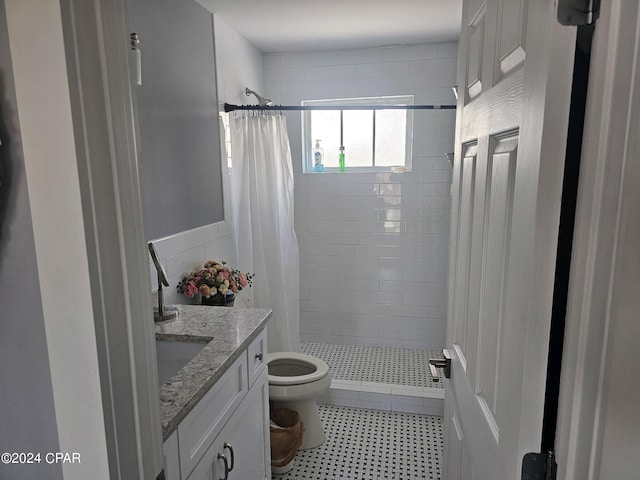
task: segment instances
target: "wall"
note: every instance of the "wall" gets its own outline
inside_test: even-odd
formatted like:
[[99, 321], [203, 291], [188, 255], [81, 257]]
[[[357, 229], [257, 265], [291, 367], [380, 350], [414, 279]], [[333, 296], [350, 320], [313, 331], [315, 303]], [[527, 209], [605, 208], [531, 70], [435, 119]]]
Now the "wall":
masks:
[[[170, 286], [164, 288], [164, 298], [165, 304], [185, 304], [194, 302], [183, 295], [177, 293], [176, 286], [186, 272], [202, 268], [204, 262], [208, 260], [226, 260], [232, 267], [236, 264], [235, 252], [231, 235], [227, 222], [224, 221], [205, 226], [153, 241], [159, 259], [167, 274]], [[152, 262], [149, 266], [153, 289], [157, 288], [157, 274]]]
[[[301, 284], [301, 341], [438, 349], [444, 345], [446, 325], [446, 301], [451, 168], [444, 153], [453, 151], [455, 111], [415, 111], [414, 122], [413, 169], [410, 173], [384, 173], [302, 174], [300, 113], [288, 113], [287, 118], [295, 172], [295, 224], [300, 246]], [[300, 100], [407, 94], [415, 94], [415, 104], [456, 104], [451, 88], [456, 83], [457, 43], [441, 43], [414, 46], [265, 55], [265, 95], [279, 104], [300, 104]]]
[[[223, 111], [223, 103], [238, 104], [255, 103], [255, 97], [246, 95], [245, 89], [249, 88], [258, 92], [262, 92], [264, 83], [263, 64], [263, 54], [254, 46], [221, 19], [218, 15], [214, 15], [214, 29], [217, 69], [217, 75], [218, 97], [220, 101], [220, 111]], [[223, 162], [226, 175], [222, 176], [225, 193], [225, 218], [228, 222], [229, 228], [233, 229], [233, 213], [231, 208], [230, 191], [230, 177], [232, 170], [230, 136], [230, 114], [222, 114], [220, 120], [221, 143], [223, 144]], [[249, 290], [239, 297], [245, 306], [253, 306], [253, 291]], [[236, 267], [247, 270], [242, 264], [242, 259], [238, 259], [239, 263]], [[254, 288], [260, 288], [258, 284]]]
[[[226, 220], [218, 223], [203, 226], [153, 241], [160, 259], [168, 274], [170, 286], [165, 291], [165, 303], [191, 303], [189, 299], [177, 293], [175, 287], [185, 272], [201, 267], [205, 260], [227, 260], [231, 266], [237, 266], [237, 262], [231, 229], [231, 218], [229, 204], [226, 198], [229, 172], [227, 162], [223, 160], [222, 173], [225, 196], [224, 214]], [[221, 106], [224, 102], [233, 103], [242, 103], [250, 99], [244, 95], [245, 85], [260, 92], [263, 84], [262, 55], [260, 51], [238, 34], [218, 17], [214, 16], [215, 49], [218, 95]], [[250, 296], [246, 293], [240, 295], [236, 301], [237, 306], [250, 306]], [[150, 261], [150, 273], [153, 287], [157, 287], [156, 271]], [[226, 160], [226, 149], [223, 147], [222, 156]]]
[[218, 98], [221, 105], [226, 102], [234, 104], [255, 103], [255, 97], [246, 97], [245, 92], [245, 86], [260, 93], [264, 85], [263, 62], [263, 55], [258, 49], [224, 22], [218, 15], [214, 15], [214, 29], [217, 75]]
[[[3, 308], [1, 329], [2, 383], [1, 442], [8, 452], [81, 452], [80, 464], [0, 466], [3, 478], [108, 478], [109, 474], [93, 312], [74, 137], [63, 35], [61, 4], [57, 2], [5, 0], [0, 9], [5, 14], [8, 43], [2, 40], [3, 67], [7, 66], [6, 45], [10, 50], [14, 81], [12, 88], [9, 70], [3, 72], [7, 110], [1, 113], [8, 116], [11, 127], [8, 143], [14, 173], [14, 196], [8, 205], [14, 210], [7, 216], [9, 230], [3, 232], [1, 299]], [[24, 31], [33, 32], [26, 38]]]
[[[0, 0], [0, 142], [0, 209], [0, 304], [2, 308], [0, 343], [0, 406], [0, 448], [0, 452], [59, 451], [58, 432], [56, 423], [45, 330], [40, 293], [30, 206], [24, 169], [24, 158], [21, 143], [5, 13], [4, 0]], [[3, 465], [0, 469], [3, 477], [37, 478], [42, 476], [46, 470], [36, 465]], [[61, 467], [46, 469], [47, 478], [62, 478]]]
[[139, 159], [145, 204], [145, 214], [148, 239], [163, 237], [223, 220], [222, 177], [220, 167], [217, 100], [215, 85], [216, 79], [212, 20], [206, 9], [193, 0], [130, 0], [129, 4], [131, 31], [139, 33], [142, 65], [142, 85], [136, 88], [139, 123], [140, 152]]

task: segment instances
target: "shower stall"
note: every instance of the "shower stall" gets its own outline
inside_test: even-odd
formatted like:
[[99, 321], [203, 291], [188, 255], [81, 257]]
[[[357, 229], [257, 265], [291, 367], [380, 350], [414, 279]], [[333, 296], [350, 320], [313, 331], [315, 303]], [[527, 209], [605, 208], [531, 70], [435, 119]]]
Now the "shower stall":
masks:
[[[330, 367], [334, 379], [328, 394], [318, 400], [327, 404], [442, 416], [444, 393], [442, 382], [434, 381], [430, 374], [429, 358], [441, 358], [446, 334], [448, 248], [450, 206], [451, 156], [441, 153], [452, 150], [455, 111], [425, 111], [415, 113], [412, 168], [407, 171], [391, 171], [308, 174], [294, 169], [294, 225], [299, 247], [300, 269], [300, 348], [302, 352], [324, 360]], [[289, 132], [292, 150], [296, 151], [295, 123], [290, 112], [287, 123], [295, 125]], [[258, 98], [261, 108], [279, 109], [269, 100], [247, 89]]]
[[300, 247], [300, 330], [302, 351], [322, 359], [330, 365], [334, 379], [330, 393], [323, 400], [329, 404], [442, 416], [444, 392], [441, 382], [434, 382], [429, 372], [428, 359], [442, 356], [446, 332], [451, 163], [443, 153], [452, 150], [455, 112], [437, 111], [417, 111], [414, 120], [413, 164], [410, 171], [331, 174], [295, 174], [295, 225]]
[[[368, 171], [353, 170], [342, 173], [311, 173], [295, 172], [295, 227], [300, 249], [300, 330], [303, 352], [322, 359], [330, 365], [335, 380], [325, 401], [330, 404], [442, 416], [444, 392], [441, 382], [433, 382], [428, 364], [429, 358], [441, 358], [446, 334], [451, 165], [446, 153], [453, 151], [455, 111], [416, 109], [414, 113], [411, 168]], [[304, 138], [304, 127], [300, 126], [301, 136], [290, 132], [292, 138]]]
[[[427, 359], [442, 356], [446, 332], [452, 161], [446, 155], [454, 150], [456, 99], [450, 86], [456, 84], [457, 44], [449, 43], [402, 48], [382, 48], [314, 54], [277, 53], [264, 55], [265, 82], [256, 96], [259, 108], [280, 110], [286, 116], [294, 171], [294, 225], [299, 246], [300, 268], [300, 336], [302, 352], [323, 359], [331, 366], [334, 382], [324, 402], [336, 405], [442, 415], [444, 392], [441, 382], [432, 382]], [[413, 110], [409, 166], [352, 170], [354, 145], [346, 145], [346, 171], [337, 169], [338, 148], [349, 127], [345, 122], [336, 142], [308, 133], [304, 121], [307, 111], [297, 111], [306, 103], [320, 108], [326, 98], [339, 105], [345, 100], [366, 99], [373, 103], [377, 97], [413, 94], [415, 106], [435, 106]], [[322, 138], [325, 162], [337, 161], [335, 171], [315, 173], [304, 164], [317, 139]], [[384, 128], [376, 129], [375, 139], [384, 138]], [[331, 118], [341, 118], [341, 112]]]

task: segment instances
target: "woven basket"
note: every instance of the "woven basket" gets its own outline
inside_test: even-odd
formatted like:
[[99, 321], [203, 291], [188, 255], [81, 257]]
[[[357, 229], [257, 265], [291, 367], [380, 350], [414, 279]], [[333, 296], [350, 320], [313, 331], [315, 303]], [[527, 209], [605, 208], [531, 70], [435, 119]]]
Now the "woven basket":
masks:
[[302, 442], [303, 432], [303, 425], [298, 413], [292, 410], [280, 408], [271, 411], [271, 421], [278, 426], [270, 426], [271, 456], [271, 463], [272, 467], [284, 467], [290, 464], [294, 458]]

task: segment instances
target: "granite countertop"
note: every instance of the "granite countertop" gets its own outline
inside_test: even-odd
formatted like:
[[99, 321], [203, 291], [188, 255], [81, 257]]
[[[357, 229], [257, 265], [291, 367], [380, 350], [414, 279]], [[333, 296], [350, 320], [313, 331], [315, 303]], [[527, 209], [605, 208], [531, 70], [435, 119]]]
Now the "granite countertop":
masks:
[[160, 386], [160, 412], [163, 436], [163, 440], [167, 439], [180, 423], [211, 387], [224, 373], [241, 353], [259, 333], [265, 325], [272, 313], [270, 309], [217, 307], [189, 305], [176, 305], [180, 314], [177, 319], [155, 323], [156, 338], [160, 340], [172, 340], [209, 342], [195, 357], [167, 382]]

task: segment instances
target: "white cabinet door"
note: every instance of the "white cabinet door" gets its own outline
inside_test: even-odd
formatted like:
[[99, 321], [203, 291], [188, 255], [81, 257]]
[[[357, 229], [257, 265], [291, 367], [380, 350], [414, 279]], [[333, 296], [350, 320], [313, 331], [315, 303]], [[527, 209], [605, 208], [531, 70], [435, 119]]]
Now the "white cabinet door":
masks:
[[451, 257], [449, 275], [449, 310], [447, 343], [452, 355], [452, 369], [445, 400], [445, 476], [448, 480], [469, 479], [491, 480], [520, 478], [522, 455], [540, 449], [553, 286], [575, 35], [575, 29], [560, 26], [556, 20], [554, 2], [533, 0], [464, 0], [458, 79], [459, 94], [456, 129], [456, 149], [452, 190]]
[[209, 447], [222, 430], [225, 424], [233, 415], [237, 414], [236, 410], [246, 396], [248, 388], [247, 377], [247, 364], [245, 352], [240, 356], [205, 395], [181, 423], [178, 427], [179, 450], [180, 456], [180, 467], [183, 476], [187, 476], [192, 469], [200, 460]]
[[[268, 377], [265, 369], [227, 424], [188, 478], [190, 480], [243, 480], [264, 480], [271, 478], [270, 463], [269, 440], [268, 403]], [[219, 455], [224, 455], [229, 469], [228, 476], [225, 476], [225, 460]]]
[[222, 445], [219, 445], [216, 440], [207, 451], [196, 467], [191, 473], [188, 478], [188, 480], [224, 480], [224, 469], [221, 477], [214, 476], [214, 467], [217, 460], [218, 462], [217, 454], [222, 452]]
[[[231, 446], [225, 449], [224, 454], [228, 456], [233, 448], [234, 456], [233, 468], [228, 475], [228, 480], [262, 480], [271, 478], [270, 461], [268, 409], [268, 377], [265, 369], [250, 392], [247, 398], [239, 410], [239, 414], [235, 415], [221, 435], [224, 444]], [[219, 461], [215, 465], [215, 478], [224, 478], [224, 463]]]

